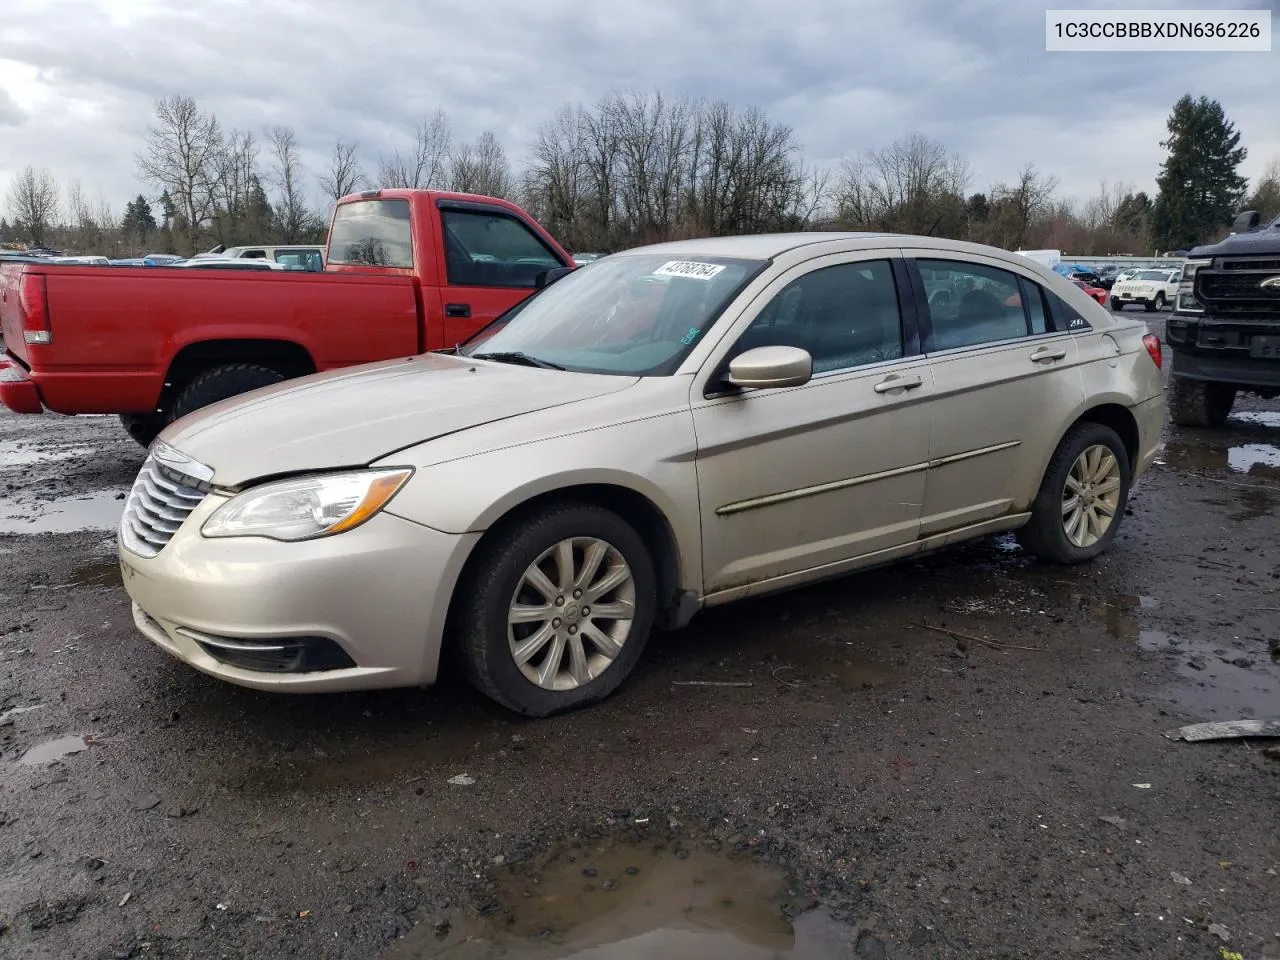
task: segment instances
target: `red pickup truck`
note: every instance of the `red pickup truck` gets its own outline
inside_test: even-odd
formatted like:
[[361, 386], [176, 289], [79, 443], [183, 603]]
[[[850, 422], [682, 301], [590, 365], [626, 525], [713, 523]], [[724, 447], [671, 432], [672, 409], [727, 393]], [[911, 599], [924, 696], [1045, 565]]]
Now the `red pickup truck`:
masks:
[[19, 413], [118, 414], [133, 437], [145, 445], [168, 423], [213, 402], [288, 378], [334, 368], [416, 354], [455, 345], [573, 264], [570, 255], [524, 211], [508, 201], [472, 195], [415, 190], [381, 190], [354, 194], [339, 201], [330, 228], [324, 272], [251, 271], [168, 267], [107, 267], [28, 262], [0, 263], [0, 325], [5, 353], [0, 356], [0, 402]]

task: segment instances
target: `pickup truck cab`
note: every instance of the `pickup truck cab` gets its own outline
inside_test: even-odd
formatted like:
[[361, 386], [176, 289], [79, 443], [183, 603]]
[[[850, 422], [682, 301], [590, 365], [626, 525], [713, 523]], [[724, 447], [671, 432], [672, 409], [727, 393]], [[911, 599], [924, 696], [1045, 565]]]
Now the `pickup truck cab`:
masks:
[[167, 424], [203, 406], [266, 385], [323, 370], [419, 354], [456, 345], [574, 263], [567, 252], [523, 210], [508, 201], [474, 195], [415, 190], [381, 190], [349, 195], [338, 203], [331, 223], [323, 272], [135, 267], [66, 266], [25, 258], [0, 264], [0, 328], [5, 352], [0, 357], [0, 402], [19, 413], [119, 414], [131, 435], [146, 446]]

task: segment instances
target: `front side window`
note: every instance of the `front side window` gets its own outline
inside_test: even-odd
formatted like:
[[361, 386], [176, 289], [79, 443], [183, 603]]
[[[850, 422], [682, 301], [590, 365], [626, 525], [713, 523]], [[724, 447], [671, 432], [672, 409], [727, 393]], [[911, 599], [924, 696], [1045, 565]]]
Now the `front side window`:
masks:
[[554, 253], [524, 224], [514, 217], [470, 211], [445, 210], [442, 214], [448, 282], [454, 285], [533, 288], [538, 274], [563, 265]]
[[668, 255], [622, 254], [579, 268], [501, 315], [459, 348], [461, 355], [558, 366], [574, 371], [635, 376], [671, 375], [743, 287], [767, 265], [764, 261], [692, 256], [676, 259]]
[[1026, 336], [1029, 328], [1019, 289], [1017, 276], [1011, 272], [979, 264], [938, 260], [919, 260], [918, 264], [924, 288], [933, 334], [933, 349], [944, 350], [972, 346]]
[[887, 259], [836, 265], [815, 270], [789, 283], [756, 317], [735, 347], [735, 353], [761, 346], [795, 346], [811, 353], [815, 374], [892, 360], [903, 357], [902, 324], [892, 267]]
[[355, 201], [338, 207], [331, 230], [329, 245], [331, 263], [341, 264], [411, 268], [413, 264], [412, 234], [409, 201], [402, 199]]
[[318, 272], [323, 270], [323, 259], [320, 251], [303, 249], [302, 250], [277, 250], [274, 255], [275, 261], [283, 265], [286, 269]]

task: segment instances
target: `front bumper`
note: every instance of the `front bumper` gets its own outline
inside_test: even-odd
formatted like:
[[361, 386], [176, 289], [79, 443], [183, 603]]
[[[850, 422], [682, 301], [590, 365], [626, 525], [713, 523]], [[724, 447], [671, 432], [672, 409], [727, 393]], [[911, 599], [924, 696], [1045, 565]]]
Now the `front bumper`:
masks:
[[1244, 389], [1264, 388], [1269, 390], [1280, 389], [1280, 361], [1252, 358], [1237, 351], [1223, 351], [1219, 354], [1194, 352], [1183, 349], [1171, 341], [1172, 357], [1171, 373], [1185, 379], [1221, 383]]
[[[200, 526], [224, 499], [212, 495], [189, 516], [172, 540], [153, 559], [135, 555], [118, 539], [123, 584], [133, 602], [134, 623], [144, 635], [175, 657], [201, 671], [237, 685], [270, 691], [318, 692], [429, 684], [435, 680], [447, 608], [462, 565], [479, 534], [449, 535], [383, 512], [349, 532], [309, 541], [287, 544], [262, 538], [208, 539], [199, 534]], [[293, 673], [244, 667], [245, 657], [226, 652], [256, 646], [294, 649], [315, 640], [341, 655], [326, 660], [349, 665]]]

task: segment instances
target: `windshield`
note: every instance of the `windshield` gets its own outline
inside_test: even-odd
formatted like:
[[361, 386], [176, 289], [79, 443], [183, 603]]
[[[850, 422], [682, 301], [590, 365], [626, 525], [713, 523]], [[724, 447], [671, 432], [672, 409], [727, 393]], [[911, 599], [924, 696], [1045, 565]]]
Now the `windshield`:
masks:
[[460, 347], [460, 354], [482, 358], [491, 354], [518, 355], [579, 372], [637, 376], [671, 374], [729, 303], [765, 265], [764, 261], [692, 256], [679, 260], [665, 254], [614, 256], [580, 268], [498, 318]]
[[1136, 275], [1136, 279], [1146, 281], [1154, 281], [1167, 282], [1170, 278], [1170, 273], [1163, 271], [1159, 271], [1149, 270], [1140, 272]]

